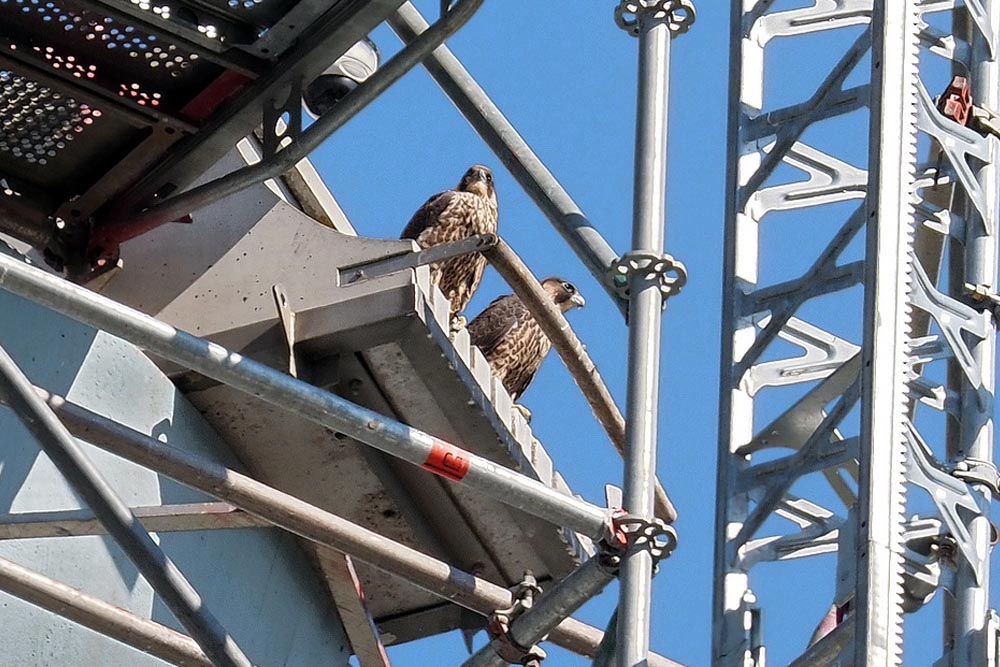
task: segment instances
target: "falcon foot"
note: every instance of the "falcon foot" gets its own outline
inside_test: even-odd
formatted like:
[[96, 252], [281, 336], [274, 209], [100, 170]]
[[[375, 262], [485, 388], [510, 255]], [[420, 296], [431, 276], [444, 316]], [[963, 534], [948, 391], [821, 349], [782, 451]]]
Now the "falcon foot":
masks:
[[515, 403], [512, 407], [519, 412], [525, 419], [527, 423], [531, 424], [532, 415], [530, 411], [524, 406], [520, 404]]
[[451, 332], [457, 332], [467, 327], [467, 319], [463, 316], [457, 315], [452, 318], [450, 325]]

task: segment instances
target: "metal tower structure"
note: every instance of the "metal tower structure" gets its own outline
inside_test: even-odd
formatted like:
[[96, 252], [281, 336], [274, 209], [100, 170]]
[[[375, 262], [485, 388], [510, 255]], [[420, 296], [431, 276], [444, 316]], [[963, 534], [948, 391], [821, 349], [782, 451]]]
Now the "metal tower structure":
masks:
[[[463, 625], [457, 606], [489, 619], [491, 642], [466, 665], [539, 664], [545, 637], [594, 659], [596, 665], [663, 666], [676, 663], [649, 652], [651, 579], [658, 561], [674, 548], [676, 511], [655, 477], [661, 311], [686, 280], [684, 265], [664, 253], [669, 44], [695, 21], [688, 0], [623, 0], [614, 11], [617, 25], [639, 39], [633, 249], [620, 255], [611, 248], [443, 43], [475, 14], [483, 0], [442, 1], [438, 20], [429, 25], [409, 2], [333, 0], [132, 0], [0, 0], [0, 128], [0, 231], [33, 247], [60, 277], [6, 248], [0, 255], [0, 288], [21, 299], [11, 309], [44, 308], [45, 328], [77, 321], [91, 333], [115, 338], [131, 368], [143, 365], [150, 383], [199, 413], [228, 446], [224, 453], [162, 441], [156, 427], [130, 425], [121, 400], [103, 412], [32, 381], [8, 351], [22, 334], [10, 328], [0, 343], [0, 401], [14, 412], [86, 509], [3, 515], [0, 532], [7, 541], [109, 535], [182, 627], [180, 631], [0, 557], [0, 590], [171, 664], [250, 667], [254, 656], [151, 533], [268, 526], [295, 536], [332, 595], [350, 645], [363, 667], [388, 667], [382, 637], [414, 637]], [[543, 211], [629, 320], [628, 393], [624, 419], [584, 349], [532, 275], [503, 241], [489, 234], [422, 251], [409, 241], [366, 240], [341, 230], [299, 163], [317, 146], [413, 67], [422, 63]], [[601, 506], [574, 496], [465, 333], [448, 336], [448, 303], [429, 281], [428, 263], [472, 252], [484, 253], [539, 320], [625, 462], [624, 486]], [[183, 284], [144, 274], [142, 237], [183, 265], [189, 246], [177, 243], [170, 226], [249, 189], [267, 186], [281, 193], [267, 208], [255, 194], [236, 234], [207, 225], [205, 245], [219, 251]], [[384, 21], [406, 42], [401, 52], [371, 71], [304, 130], [300, 109], [310, 82]], [[203, 494], [204, 503], [130, 507], [91, 455], [90, 445]], [[572, 612], [621, 574], [619, 610], [605, 633], [569, 618]], [[361, 592], [362, 584], [437, 604], [421, 607], [401, 601], [385, 617], [395, 631], [380, 630]], [[339, 516], [357, 510], [350, 490], [370, 482], [387, 509], [374, 517]], [[420, 509], [426, 499], [436, 500], [451, 522], [444, 530]], [[511, 569], [538, 562], [547, 571], [544, 594], [534, 577]], [[425, 403], [401, 399], [408, 382], [430, 387]], [[516, 530], [530, 536], [523, 548], [503, 541]], [[347, 469], [351, 484], [331, 485], [327, 476]], [[322, 264], [301, 249], [322, 246]], [[302, 268], [287, 276], [274, 268], [294, 263]], [[132, 275], [123, 243], [138, 261]], [[153, 371], [137, 349], [158, 360]], [[286, 439], [276, 460], [274, 442]], [[502, 548], [512, 562], [493, 557]]]
[[[899, 665], [915, 638], [904, 627], [941, 628], [940, 649], [908, 657], [913, 663], [958, 666], [996, 664], [997, 617], [988, 607], [990, 549], [997, 536], [988, 511], [999, 480], [992, 459], [995, 361], [998, 185], [996, 117], [1000, 87], [997, 68], [1000, 4], [992, 1], [849, 0], [802, 3], [738, 0], [732, 3], [730, 105], [713, 657], [713, 665], [765, 665], [768, 639], [778, 632], [800, 639], [803, 652], [791, 665]], [[797, 629], [773, 620], [791, 603], [801, 624]], [[833, 604], [822, 619], [801, 612]]]

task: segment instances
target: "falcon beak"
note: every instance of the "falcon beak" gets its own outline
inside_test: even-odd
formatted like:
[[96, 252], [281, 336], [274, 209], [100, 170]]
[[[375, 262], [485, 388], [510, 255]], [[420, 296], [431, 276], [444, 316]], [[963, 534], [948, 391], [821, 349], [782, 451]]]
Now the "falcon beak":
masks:
[[585, 306], [586, 302], [584, 298], [581, 294], [578, 293], [571, 295], [570, 302], [581, 308]]

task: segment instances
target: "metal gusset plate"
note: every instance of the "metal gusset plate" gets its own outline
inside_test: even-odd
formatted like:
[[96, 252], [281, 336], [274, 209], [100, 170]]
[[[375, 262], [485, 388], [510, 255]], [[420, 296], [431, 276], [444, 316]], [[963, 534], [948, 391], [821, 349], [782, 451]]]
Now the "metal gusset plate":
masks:
[[995, 149], [997, 139], [990, 137], [985, 137], [947, 118], [938, 112], [925, 87], [918, 82], [918, 128], [931, 136], [938, 142], [958, 180], [975, 206], [986, 226], [987, 233], [993, 232], [996, 213], [983, 188], [977, 180], [976, 170], [969, 162], [969, 158], [974, 158], [981, 164], [990, 162]]
[[916, 262], [913, 271], [912, 293], [911, 298], [913, 305], [930, 314], [937, 323], [954, 356], [971, 384], [977, 388], [982, 386], [980, 374], [971, 352], [972, 343], [966, 340], [965, 333], [974, 338], [976, 344], [986, 337], [989, 314], [980, 312], [937, 290], [921, 266]]
[[[977, 517], [982, 515], [984, 510], [979, 504], [966, 483], [950, 474], [937, 463], [927, 444], [911, 423], [907, 429], [907, 473], [909, 481], [929, 494], [939, 512], [948, 532], [954, 540], [962, 557], [971, 565], [974, 572], [981, 572], [984, 555], [979, 553], [968, 530], [969, 517]], [[967, 516], [963, 521], [962, 512]]]

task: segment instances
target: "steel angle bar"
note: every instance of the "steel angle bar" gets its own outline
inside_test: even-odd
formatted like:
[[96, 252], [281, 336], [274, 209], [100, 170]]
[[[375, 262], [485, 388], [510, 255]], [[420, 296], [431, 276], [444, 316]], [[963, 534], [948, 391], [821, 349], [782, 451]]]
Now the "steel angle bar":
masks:
[[860, 206], [852, 215], [819, 256], [802, 278], [802, 288], [783, 294], [761, 290], [766, 300], [774, 300], [775, 304], [756, 303], [758, 294], [757, 290], [742, 298], [740, 304], [744, 310], [743, 315], [750, 314], [745, 311], [747, 304], [754, 304], [755, 312], [767, 306], [771, 312], [771, 317], [749, 348], [737, 362], [734, 371], [737, 377], [742, 378], [788, 322], [803, 303], [823, 289], [816, 285], [817, 280], [827, 272], [835, 270], [837, 259], [864, 224], [864, 207]]
[[837, 99], [836, 95], [842, 90], [843, 83], [869, 50], [871, 42], [871, 31], [866, 29], [857, 39], [853, 45], [821, 84], [807, 104], [811, 109], [792, 120], [777, 134], [773, 148], [766, 155], [759, 166], [740, 189], [740, 200], [737, 204], [741, 210], [746, 204], [746, 198], [759, 189], [810, 125], [818, 120], [830, 116], [822, 111], [831, 99]]
[[194, 640], [168, 627], [139, 616], [5, 559], [0, 558], [0, 590], [6, 593], [131, 647], [179, 667], [213, 667], [213, 662], [208, 659]]
[[391, 663], [381, 640], [379, 631], [371, 614], [359, 579], [351, 558], [345, 554], [339, 554], [335, 557], [328, 553], [325, 557], [324, 573], [333, 597], [340, 619], [348, 638], [351, 648], [360, 667], [391, 667]]
[[28, 431], [36, 438], [41, 448], [77, 494], [91, 508], [114, 539], [163, 601], [217, 667], [251, 667], [251, 663], [210, 611], [196, 591], [154, 541], [85, 455], [82, 449], [49, 407], [35, 392], [33, 386], [6, 351], [0, 346], [0, 390], [8, 406], [15, 411]]
[[[620, 455], [625, 457], [625, 420], [603, 380], [595, 364], [559, 309], [555, 307], [535, 276], [520, 258], [504, 240], [500, 239], [497, 244], [484, 252], [486, 258], [522, 301], [545, 334], [562, 360], [602, 426]], [[678, 512], [660, 483], [655, 481], [655, 516], [669, 524], [676, 520]]]
[[[798, 465], [789, 465], [782, 470], [771, 475], [762, 489], [763, 497], [748, 515], [732, 542], [738, 545], [744, 545], [765, 522], [794, 483], [803, 474]], [[837, 403], [816, 427], [799, 450], [789, 457], [806, 465], [817, 456], [822, 445], [833, 435], [833, 431], [853, 408], [860, 398], [859, 382], [850, 386]]]
[[848, 113], [867, 106], [871, 87], [866, 83], [845, 90], [837, 89], [825, 96], [824, 102], [819, 108], [814, 100], [767, 112], [747, 121], [745, 132], [746, 141], [762, 139], [775, 134], [776, 128], [808, 114], [812, 123]]
[[169, 198], [124, 220], [121, 224], [138, 227], [177, 219], [209, 204], [271, 178], [276, 178], [300, 161], [399, 79], [465, 24], [481, 6], [483, 0], [458, 0], [443, 17], [419, 37], [379, 68], [355, 90], [341, 100], [287, 146], [256, 164], [245, 167]]
[[[152, 437], [129, 428], [36, 387], [35, 391], [57, 413], [74, 435], [102, 449], [239, 508], [276, 526], [313, 542], [350, 555], [380, 570], [409, 582], [441, 598], [486, 616], [511, 605], [513, 596], [507, 589], [457, 569], [441, 561], [346, 520], [217, 463], [168, 446]], [[600, 629], [568, 618], [551, 632], [550, 641], [586, 656], [594, 656], [602, 636]], [[656, 654], [650, 654], [649, 667], [678, 667], [678, 663]]]
[[159, 356], [388, 453], [450, 480], [461, 483], [499, 501], [598, 540], [611, 535], [610, 511], [563, 493], [540, 482], [368, 409], [215, 344], [179, 330], [163, 322], [7, 256], [0, 256], [0, 287], [48, 307], [62, 314], [119, 337]]
[[[439, 46], [422, 63], [435, 81], [584, 263], [594, 278], [623, 310], [625, 305], [609, 280], [608, 271], [619, 256], [582, 212], [579, 207], [482, 88], [446, 46]], [[427, 22], [410, 2], [405, 2], [387, 22], [404, 43], [412, 44], [429, 30]]]
[[368, 262], [337, 267], [340, 285], [350, 285], [406, 269], [443, 261], [478, 252], [482, 252], [495, 246], [500, 239], [495, 235], [487, 233], [475, 235], [461, 240], [444, 243], [420, 250], [407, 252]]
[[[597, 595], [616, 577], [616, 563], [599, 552], [560, 581], [530, 607], [526, 609], [511, 622], [505, 635], [494, 639], [463, 663], [463, 667], [502, 667], [509, 664], [502, 646], [512, 646], [517, 653], [533, 654], [538, 661], [545, 655], [532, 649], [555, 627], [593, 597]], [[531, 664], [522, 660], [522, 664]]]

